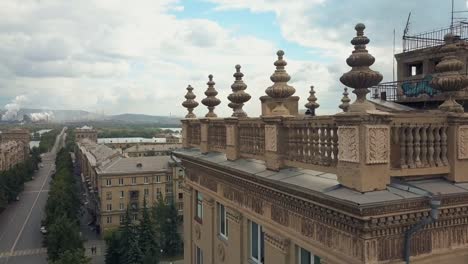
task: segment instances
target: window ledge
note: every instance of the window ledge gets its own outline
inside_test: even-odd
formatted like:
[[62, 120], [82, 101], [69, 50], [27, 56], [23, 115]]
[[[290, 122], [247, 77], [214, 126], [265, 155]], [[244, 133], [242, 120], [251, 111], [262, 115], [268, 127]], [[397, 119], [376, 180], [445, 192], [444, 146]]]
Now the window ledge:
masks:
[[219, 240], [225, 244], [227, 247], [228, 245], [228, 238], [218, 233], [217, 235], [218, 239]]

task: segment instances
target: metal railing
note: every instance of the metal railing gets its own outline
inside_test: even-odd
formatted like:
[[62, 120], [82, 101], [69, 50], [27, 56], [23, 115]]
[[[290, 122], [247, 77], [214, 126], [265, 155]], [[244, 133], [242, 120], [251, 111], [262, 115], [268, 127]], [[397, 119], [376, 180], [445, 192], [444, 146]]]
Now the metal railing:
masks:
[[403, 52], [407, 52], [416, 50], [421, 49], [439, 46], [444, 44], [444, 36], [449, 33], [451, 33], [458, 37], [462, 40], [468, 40], [468, 23], [464, 22], [457, 22], [453, 26], [417, 34], [412, 36], [406, 35], [403, 36]]

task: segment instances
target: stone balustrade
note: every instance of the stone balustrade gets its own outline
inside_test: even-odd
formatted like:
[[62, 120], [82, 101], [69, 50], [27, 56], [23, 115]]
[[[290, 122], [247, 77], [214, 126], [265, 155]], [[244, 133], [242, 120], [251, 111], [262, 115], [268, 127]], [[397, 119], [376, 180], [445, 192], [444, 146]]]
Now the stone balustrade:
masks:
[[[369, 133], [365, 137], [374, 142], [375, 150], [370, 146], [366, 147], [366, 151], [354, 161], [343, 154], [340, 161], [339, 156], [340, 150], [348, 152], [352, 142], [339, 142], [340, 129], [343, 134], [353, 127], [353, 123], [347, 123], [345, 114], [326, 116], [293, 116], [276, 118], [272, 121], [270, 117], [252, 118], [217, 118], [183, 119], [184, 148], [194, 147], [199, 148], [205, 153], [216, 151], [226, 153], [228, 159], [251, 158], [265, 161], [268, 169], [277, 170], [288, 167], [295, 167], [311, 169], [339, 174], [337, 168], [353, 162], [358, 163], [364, 160], [370, 166], [374, 164], [388, 164], [388, 177], [395, 176], [403, 177], [407, 176], [454, 175], [453, 161], [459, 162], [468, 158], [468, 153], [458, 148], [468, 149], [468, 116], [450, 114], [439, 112], [421, 112], [417, 113], [387, 114], [388, 124], [367, 124]], [[367, 143], [356, 138], [357, 149]], [[379, 133], [387, 130], [390, 143], [386, 144], [386, 134]], [[267, 153], [274, 154], [274, 162], [269, 162], [272, 156]], [[374, 126], [381, 132], [372, 133]], [[378, 170], [374, 173], [385, 173]], [[388, 147], [388, 158], [386, 153]]]
[[353, 89], [356, 99], [352, 104], [345, 87], [341, 106], [343, 113], [329, 116], [316, 116], [318, 105], [314, 87], [310, 86], [306, 115], [300, 115], [298, 107], [299, 96], [293, 96], [296, 89], [288, 84], [291, 78], [285, 68], [287, 64], [282, 50], [277, 52], [277, 59], [274, 63], [276, 68], [270, 79], [274, 83], [265, 90], [266, 96], [261, 96], [261, 117], [251, 118], [242, 110], [242, 106], [251, 98], [245, 91], [247, 87], [242, 78], [244, 74], [240, 72], [240, 66], [236, 64], [235, 81], [232, 87], [233, 93], [228, 96], [229, 105], [233, 110], [232, 117], [218, 118], [214, 111], [216, 106], [220, 104], [212, 75], [209, 76], [208, 88], [202, 103], [207, 106], [209, 111], [204, 118], [196, 119], [193, 110], [198, 104], [195, 100], [194, 88], [189, 84], [183, 105], [188, 111], [187, 118], [183, 120], [183, 147], [198, 147], [203, 154], [213, 151], [225, 153], [228, 160], [236, 160], [242, 158], [251, 158], [265, 161], [266, 168], [270, 170], [279, 170], [289, 167], [303, 168], [336, 174], [341, 185], [363, 192], [386, 189], [392, 177], [421, 176], [442, 176], [454, 182], [468, 182], [468, 115], [463, 112], [463, 107], [456, 102], [452, 93], [466, 86], [468, 79], [452, 69], [459, 69], [463, 63], [454, 56], [449, 54], [453, 49], [456, 41], [452, 35], [447, 36], [444, 48], [448, 53], [437, 67], [437, 73], [434, 78], [434, 84], [439, 90], [447, 92], [447, 100], [436, 110], [427, 111], [387, 112], [377, 110], [376, 105], [365, 98], [369, 88], [379, 83], [383, 78], [380, 73], [371, 69], [375, 59], [366, 48], [369, 40], [364, 34], [365, 26], [360, 23], [355, 26], [356, 35], [351, 42], [355, 49], [345, 62], [352, 68], [339, 79], [345, 86]]

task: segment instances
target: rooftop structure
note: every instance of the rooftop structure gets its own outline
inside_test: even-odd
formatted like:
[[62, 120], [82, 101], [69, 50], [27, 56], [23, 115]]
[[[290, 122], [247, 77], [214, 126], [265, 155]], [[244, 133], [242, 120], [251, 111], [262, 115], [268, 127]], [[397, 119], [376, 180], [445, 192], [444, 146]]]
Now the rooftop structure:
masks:
[[157, 156], [164, 155], [168, 156], [172, 150], [178, 149], [182, 147], [182, 144], [160, 144], [142, 145], [138, 144], [124, 150], [123, 152], [125, 156], [133, 157], [152, 156]]
[[197, 119], [193, 114], [195, 89], [189, 89], [191, 99], [188, 117], [182, 121], [183, 148], [173, 152], [181, 160], [187, 174], [184, 205], [185, 263], [196, 263], [201, 256], [206, 263], [400, 263], [404, 260], [413, 263], [468, 263], [468, 116], [457, 102], [457, 94], [467, 82], [467, 78], [458, 71], [465, 65], [454, 55], [455, 40], [449, 34], [441, 50], [444, 55], [436, 68], [438, 75], [431, 78], [431, 85], [440, 93], [445, 95], [443, 104], [434, 110], [423, 111], [393, 103], [379, 104], [366, 98], [369, 88], [378, 84], [383, 76], [370, 68], [376, 59], [365, 49], [370, 40], [364, 35], [365, 26], [359, 23], [355, 28], [357, 33], [351, 42], [355, 49], [346, 61], [352, 69], [340, 78], [341, 83], [353, 90], [357, 98], [351, 103], [346, 89], [339, 104], [344, 113], [327, 116], [314, 116], [320, 97], [311, 88], [307, 105], [309, 115], [298, 115], [298, 98], [290, 85], [283, 51], [277, 52], [276, 70], [270, 78], [274, 84], [266, 89], [266, 96], [261, 96], [262, 112], [261, 117], [216, 117], [215, 107], [220, 99], [213, 99], [215, 88], [210, 74], [205, 103], [210, 108], [206, 117]]

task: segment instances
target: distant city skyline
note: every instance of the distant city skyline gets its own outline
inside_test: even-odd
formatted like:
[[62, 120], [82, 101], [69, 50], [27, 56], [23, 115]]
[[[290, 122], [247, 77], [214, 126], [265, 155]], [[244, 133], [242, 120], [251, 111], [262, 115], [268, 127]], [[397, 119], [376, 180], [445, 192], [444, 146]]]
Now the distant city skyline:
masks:
[[[310, 85], [315, 85], [319, 105], [318, 114], [337, 113], [343, 85], [338, 82], [339, 76], [350, 68], [344, 63], [351, 50], [349, 42], [355, 33], [354, 25], [360, 21], [366, 24], [366, 35], [372, 40], [367, 49], [377, 58], [372, 68], [384, 74], [384, 81], [392, 80], [393, 31], [396, 31], [396, 52], [401, 51], [401, 38], [408, 14], [412, 12], [410, 34], [447, 26], [450, 22], [451, 1], [421, 0], [395, 4], [391, 0], [375, 1], [301, 0], [294, 1], [262, 0], [206, 0], [184, 1], [169, 0], [157, 1], [148, 0], [135, 2], [131, 1], [87, 0], [76, 2], [50, 0], [42, 1], [27, 1], [5, 0], [0, 3], [0, 102], [3, 111], [5, 105], [15, 103], [17, 97], [21, 108], [76, 109], [109, 114], [130, 113], [183, 116], [186, 110], [180, 106], [188, 84], [193, 85], [198, 103], [203, 98], [208, 74], [213, 74], [221, 105], [215, 109], [219, 116], [227, 116], [231, 113], [226, 97], [230, 93], [235, 64], [241, 64], [248, 92], [253, 96], [244, 108], [250, 116], [257, 116], [260, 112], [258, 98], [271, 83], [269, 77], [273, 71], [276, 50], [283, 49], [288, 63], [287, 70], [292, 78], [290, 84], [296, 88], [296, 95], [301, 97], [300, 106], [305, 103]], [[455, 0], [455, 10], [467, 10], [466, 0]], [[201, 104], [195, 111], [196, 115], [205, 115], [206, 107]]]

